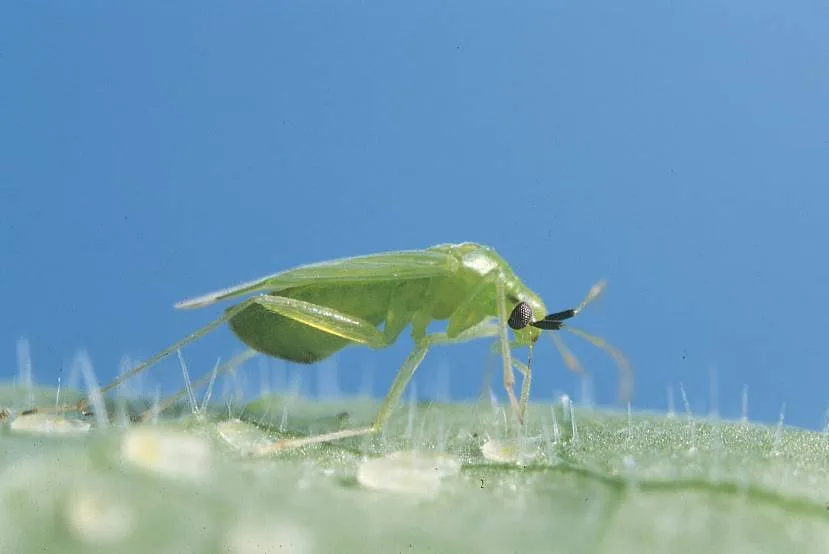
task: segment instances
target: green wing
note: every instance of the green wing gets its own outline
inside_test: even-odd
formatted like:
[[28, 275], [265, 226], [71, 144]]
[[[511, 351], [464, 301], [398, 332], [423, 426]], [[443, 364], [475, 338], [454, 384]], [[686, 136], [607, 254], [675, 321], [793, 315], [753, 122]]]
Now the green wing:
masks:
[[201, 308], [216, 302], [249, 293], [265, 291], [272, 292], [309, 284], [320, 285], [405, 280], [450, 275], [456, 270], [459, 264], [456, 258], [447, 253], [429, 250], [415, 250], [391, 252], [339, 259], [301, 266], [179, 302], [174, 307], [181, 309]]

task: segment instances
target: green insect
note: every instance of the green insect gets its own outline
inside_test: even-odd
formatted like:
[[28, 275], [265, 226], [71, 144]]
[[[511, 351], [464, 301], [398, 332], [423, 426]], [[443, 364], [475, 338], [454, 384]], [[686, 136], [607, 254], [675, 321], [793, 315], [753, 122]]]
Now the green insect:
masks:
[[[623, 396], [628, 396], [629, 368], [620, 353], [598, 338], [565, 325], [564, 321], [578, 314], [603, 289], [603, 283], [596, 284], [578, 307], [548, 314], [542, 299], [519, 280], [508, 264], [490, 247], [468, 242], [457, 244], [441, 244], [423, 250], [399, 251], [340, 259], [302, 266], [181, 302], [175, 307], [186, 309], [199, 308], [250, 293], [260, 293], [226, 309], [222, 316], [101, 388], [102, 393], [226, 322], [237, 337], [254, 351], [292, 362], [310, 364], [325, 359], [349, 345], [364, 345], [377, 350], [391, 346], [408, 326], [416, 346], [403, 363], [372, 425], [362, 428], [341, 430], [311, 437], [281, 440], [262, 448], [261, 453], [379, 432], [389, 418], [411, 378], [431, 347], [496, 336], [503, 363], [503, 384], [516, 417], [523, 424], [531, 379], [531, 360], [525, 365], [512, 358], [510, 348], [529, 347], [531, 352], [543, 331], [566, 329], [583, 337], [612, 354], [624, 372]], [[578, 363], [555, 336], [556, 344], [569, 368], [579, 370]], [[513, 365], [524, 375], [520, 403], [515, 395]], [[447, 321], [446, 331], [427, 334], [427, 326], [433, 321]], [[513, 341], [508, 341], [507, 326], [513, 330]]]

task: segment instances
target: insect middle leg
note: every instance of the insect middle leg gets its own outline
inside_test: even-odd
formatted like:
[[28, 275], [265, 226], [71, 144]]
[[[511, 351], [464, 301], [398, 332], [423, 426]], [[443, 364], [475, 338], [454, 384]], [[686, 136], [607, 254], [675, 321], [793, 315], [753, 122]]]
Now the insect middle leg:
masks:
[[428, 351], [432, 346], [454, 344], [471, 340], [495, 336], [499, 330], [489, 321], [484, 321], [451, 338], [445, 333], [436, 333], [425, 336], [419, 340], [400, 368], [390, 389], [383, 401], [372, 424], [364, 427], [336, 431], [308, 437], [278, 440], [260, 447], [253, 453], [260, 455], [264, 455], [282, 450], [301, 447], [309, 445], [376, 433], [381, 431], [399, 403], [401, 396], [416, 370], [424, 359]]

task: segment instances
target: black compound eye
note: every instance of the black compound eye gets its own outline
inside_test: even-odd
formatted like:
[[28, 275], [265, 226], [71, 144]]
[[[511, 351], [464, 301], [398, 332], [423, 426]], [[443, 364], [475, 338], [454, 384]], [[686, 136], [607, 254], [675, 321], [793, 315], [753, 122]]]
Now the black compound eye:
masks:
[[513, 310], [508, 320], [508, 324], [512, 329], [517, 330], [522, 329], [530, 323], [533, 315], [531, 307], [525, 302], [520, 302]]

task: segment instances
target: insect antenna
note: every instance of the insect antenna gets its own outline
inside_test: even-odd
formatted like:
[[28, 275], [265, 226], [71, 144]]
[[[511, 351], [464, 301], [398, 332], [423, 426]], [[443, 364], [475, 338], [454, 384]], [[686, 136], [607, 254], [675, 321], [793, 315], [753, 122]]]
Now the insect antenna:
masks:
[[[579, 313], [591, 302], [600, 296], [606, 287], [606, 281], [600, 280], [590, 290], [582, 302], [575, 308], [550, 314], [541, 320], [529, 324], [541, 329], [554, 331], [564, 329], [590, 342], [595, 346], [603, 350], [613, 359], [620, 371], [619, 401], [627, 401], [630, 397], [632, 391], [633, 373], [629, 363], [620, 351], [601, 338], [565, 324], [564, 320], [570, 319]], [[564, 362], [568, 369], [583, 376], [587, 375], [586, 371], [576, 357], [565, 345], [562, 339], [554, 333], [551, 337]]]
[[590, 290], [584, 300], [573, 310], [575, 315], [579, 313], [591, 302], [600, 296], [603, 292], [606, 287], [606, 281], [602, 279], [595, 284]]
[[558, 330], [564, 328], [564, 320], [572, 318], [578, 314], [591, 302], [600, 296], [606, 286], [606, 282], [600, 279], [590, 290], [582, 302], [577, 307], [549, 314], [539, 321], [531, 322], [530, 325], [545, 330]]
[[553, 334], [551, 337], [554, 344], [568, 369], [573, 372], [586, 377], [587, 372], [575, 356], [567, 347], [562, 339], [557, 335]]
[[562, 321], [574, 317], [577, 313], [575, 309], [570, 309], [554, 313], [546, 316], [542, 321]]

